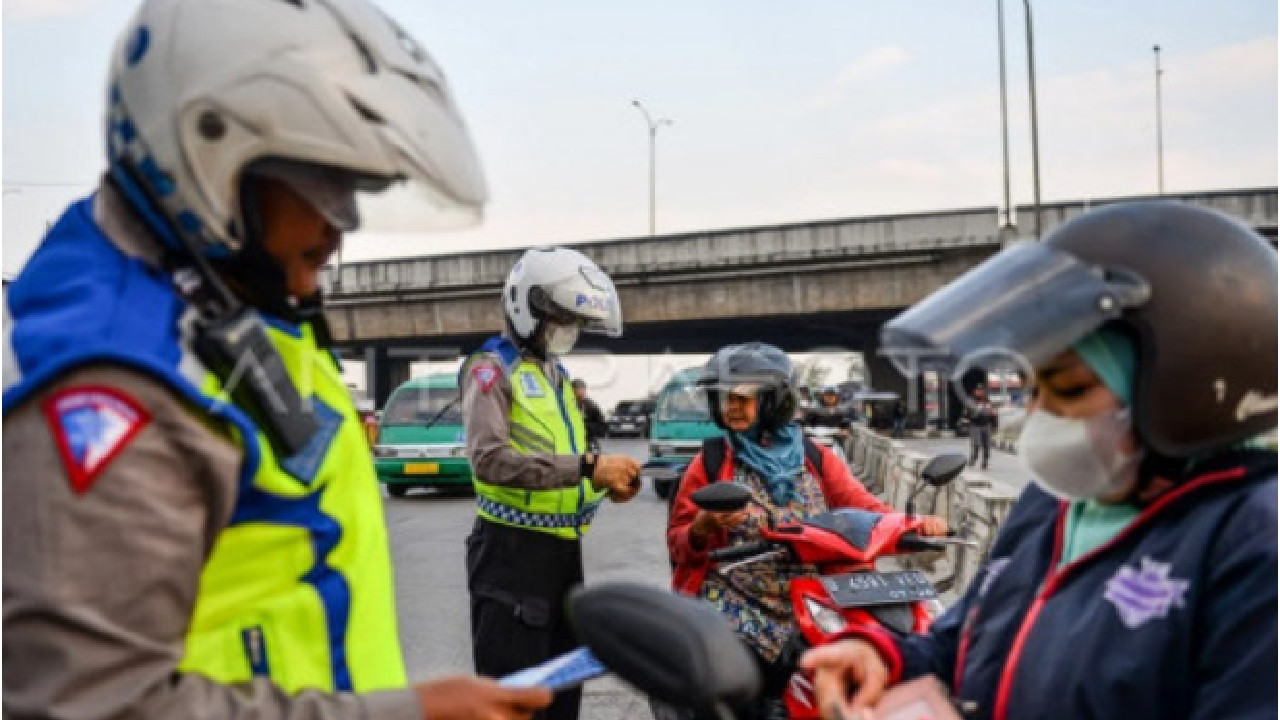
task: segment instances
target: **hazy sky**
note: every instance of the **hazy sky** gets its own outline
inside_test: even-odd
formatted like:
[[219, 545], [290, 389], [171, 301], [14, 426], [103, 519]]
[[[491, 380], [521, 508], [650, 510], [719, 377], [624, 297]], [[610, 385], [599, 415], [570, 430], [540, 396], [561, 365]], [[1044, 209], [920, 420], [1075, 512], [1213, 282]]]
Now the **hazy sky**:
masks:
[[[995, 0], [812, 0], [783, 4], [753, 0], [587, 2], [385, 0], [381, 5], [419, 38], [446, 70], [481, 151], [493, 197], [486, 223], [475, 231], [443, 236], [349, 238], [344, 260], [647, 234], [647, 132], [632, 97], [676, 122], [658, 133], [659, 232], [666, 232], [999, 203], [1001, 188]], [[1153, 43], [1163, 46], [1166, 188], [1171, 191], [1274, 185], [1277, 173], [1276, 3], [1272, 0], [1043, 0], [1035, 4], [1043, 198], [1050, 200], [1155, 192], [1156, 174]], [[86, 192], [102, 167], [101, 113], [107, 53], [135, 3], [85, 0], [5, 0], [3, 32], [3, 240], [5, 273], [17, 271], [45, 226], [69, 199]], [[1022, 3], [1006, 2], [1014, 202], [1031, 199], [1030, 161]]]

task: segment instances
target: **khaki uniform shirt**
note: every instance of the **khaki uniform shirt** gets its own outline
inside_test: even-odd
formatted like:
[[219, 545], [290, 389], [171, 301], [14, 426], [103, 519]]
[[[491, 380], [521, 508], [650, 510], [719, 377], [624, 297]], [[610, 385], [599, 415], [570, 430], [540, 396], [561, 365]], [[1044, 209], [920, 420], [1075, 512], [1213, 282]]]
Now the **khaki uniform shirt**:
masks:
[[[177, 672], [203, 566], [235, 506], [242, 453], [236, 445], [160, 381], [128, 368], [99, 364], [76, 367], [10, 410], [3, 420], [3, 706], [7, 719], [39, 718], [80, 719], [334, 719], [405, 720], [423, 717], [414, 692], [408, 689], [361, 695], [308, 690], [289, 696], [265, 678], [233, 686], [221, 685], [201, 675]], [[151, 419], [99, 473], [84, 494], [74, 492], [42, 406], [51, 393], [82, 385], [108, 386], [130, 396], [145, 408]], [[103, 187], [94, 205], [95, 218], [111, 240], [126, 253], [156, 265], [155, 250], [111, 188]]]
[[[523, 454], [511, 447], [508, 434], [511, 404], [513, 400], [511, 384], [497, 354], [484, 353], [469, 362], [462, 372], [461, 385], [467, 452], [476, 476], [488, 484], [534, 490], [575, 487], [581, 482], [580, 459], [578, 455]], [[562, 379], [555, 362], [540, 362], [541, 366], [552, 386], [558, 388]], [[487, 386], [476, 380], [476, 372], [486, 368], [493, 372], [494, 381]]]

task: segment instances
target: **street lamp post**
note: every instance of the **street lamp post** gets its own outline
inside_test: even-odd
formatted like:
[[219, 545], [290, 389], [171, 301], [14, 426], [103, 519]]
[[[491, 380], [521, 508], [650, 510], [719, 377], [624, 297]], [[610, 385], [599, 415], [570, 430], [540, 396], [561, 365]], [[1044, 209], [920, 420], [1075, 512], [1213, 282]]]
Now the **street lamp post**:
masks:
[[649, 228], [651, 237], [656, 234], [656, 216], [655, 201], [656, 191], [656, 135], [659, 127], [663, 125], [672, 125], [673, 121], [668, 118], [659, 118], [655, 121], [651, 115], [638, 99], [631, 102], [643, 115], [647, 125], [649, 134]]
[[1161, 77], [1163, 73], [1160, 61], [1160, 48], [1158, 44], [1153, 46], [1155, 61], [1156, 116], [1157, 124], [1158, 195], [1163, 195], [1164, 189], [1163, 158], [1162, 117]]
[[1034, 220], [1035, 236], [1038, 241], [1041, 237], [1040, 178], [1036, 92], [1036, 87], [1034, 63], [1033, 30], [1032, 13], [1030, 0], [1023, 0], [1025, 11], [1026, 34], [1027, 40], [1027, 55], [1029, 79], [1030, 116], [1032, 142], [1033, 174], [1033, 188]]
[[1007, 228], [1013, 226], [1012, 210], [1010, 192], [1010, 178], [1008, 136], [1008, 123], [1006, 73], [1003, 0], [997, 0], [999, 57], [1000, 81], [1000, 100], [1003, 176], [1003, 208], [1004, 216], [1000, 227]]

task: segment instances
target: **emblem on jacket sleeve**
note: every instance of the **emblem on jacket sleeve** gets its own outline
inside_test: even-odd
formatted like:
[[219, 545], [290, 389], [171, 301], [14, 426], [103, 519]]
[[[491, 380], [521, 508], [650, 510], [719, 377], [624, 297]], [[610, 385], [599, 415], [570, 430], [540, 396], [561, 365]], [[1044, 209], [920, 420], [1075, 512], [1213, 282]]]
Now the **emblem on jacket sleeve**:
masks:
[[491, 390], [498, 378], [498, 370], [494, 367], [490, 365], [478, 365], [472, 371], [472, 375], [476, 383], [479, 387], [482, 393], [488, 394]]
[[46, 398], [43, 408], [73, 489], [78, 495], [87, 492], [96, 478], [150, 420], [150, 416], [134, 398], [116, 388], [79, 386], [61, 390]]
[[1104, 596], [1116, 606], [1121, 620], [1131, 630], [1154, 618], [1165, 618], [1172, 606], [1182, 606], [1184, 595], [1189, 585], [1188, 581], [1169, 577], [1171, 565], [1143, 557], [1140, 569], [1123, 565], [1107, 583]]

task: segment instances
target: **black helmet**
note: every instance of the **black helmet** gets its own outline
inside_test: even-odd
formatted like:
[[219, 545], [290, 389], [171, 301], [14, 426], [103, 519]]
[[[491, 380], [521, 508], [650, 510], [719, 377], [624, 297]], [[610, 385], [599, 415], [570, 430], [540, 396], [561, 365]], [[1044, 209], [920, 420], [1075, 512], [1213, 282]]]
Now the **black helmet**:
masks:
[[720, 409], [720, 393], [736, 386], [747, 384], [759, 386], [758, 428], [771, 432], [793, 421], [797, 405], [794, 389], [792, 363], [786, 354], [777, 347], [763, 343], [753, 342], [744, 344], [726, 346], [713, 355], [707, 363], [697, 384], [707, 392], [709, 408], [716, 425], [728, 431]]
[[1112, 205], [1086, 214], [1058, 228], [1043, 243], [1020, 245], [1007, 249], [891, 321], [882, 329], [882, 345], [900, 361], [927, 351], [957, 359], [997, 349], [1014, 353], [1036, 367], [1106, 323], [1131, 335], [1138, 353], [1133, 405], [1136, 432], [1143, 445], [1166, 457], [1184, 457], [1232, 445], [1276, 426], [1277, 360], [1277, 254], [1260, 235], [1225, 214], [1172, 201], [1145, 201]]

